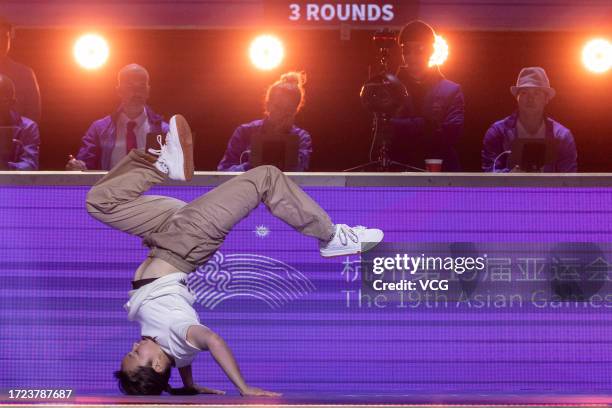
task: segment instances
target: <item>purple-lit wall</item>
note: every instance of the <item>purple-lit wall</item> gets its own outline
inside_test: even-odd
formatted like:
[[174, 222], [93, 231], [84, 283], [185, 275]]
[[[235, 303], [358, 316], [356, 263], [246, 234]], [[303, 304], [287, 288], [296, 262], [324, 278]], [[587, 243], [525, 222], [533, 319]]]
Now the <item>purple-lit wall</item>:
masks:
[[[272, 275], [285, 270], [295, 279], [284, 289], [263, 284], [247, 296], [230, 297], [207, 308], [197, 306], [202, 322], [223, 336], [234, 351], [249, 383], [284, 392], [392, 393], [418, 391], [426, 393], [487, 391], [494, 392], [603, 392], [611, 390], [612, 330], [609, 308], [570, 308], [534, 310], [506, 309], [416, 309], [360, 305], [353, 296], [347, 305], [347, 291], [358, 290], [360, 283], [339, 259], [323, 260], [318, 254], [316, 243], [296, 233], [261, 207], [236, 227], [223, 246], [214, 266], [231, 272], [236, 259], [265, 260]], [[78, 392], [117, 392], [111, 373], [139, 334], [137, 324], [127, 321], [123, 308], [133, 273], [147, 252], [138, 239], [109, 228], [90, 218], [83, 207], [87, 187], [0, 187], [0, 278], [0, 390], [11, 388], [71, 388]], [[378, 226], [385, 230], [387, 242], [514, 242], [612, 242], [612, 188], [348, 188], [320, 187], [306, 189], [338, 222]], [[232, 386], [209, 356], [203, 352], [194, 362], [194, 376], [200, 384], [231, 390]], [[151, 191], [188, 201], [209, 190], [204, 187], [162, 187]], [[178, 385], [176, 371], [172, 381]]]

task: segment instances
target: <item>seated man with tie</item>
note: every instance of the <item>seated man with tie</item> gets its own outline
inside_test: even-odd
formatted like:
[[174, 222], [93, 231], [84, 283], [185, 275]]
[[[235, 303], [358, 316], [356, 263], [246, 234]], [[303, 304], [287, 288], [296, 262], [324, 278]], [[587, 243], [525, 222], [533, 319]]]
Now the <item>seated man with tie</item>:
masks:
[[103, 170], [109, 170], [125, 156], [132, 148], [145, 149], [148, 134], [165, 135], [168, 131], [168, 124], [146, 104], [150, 92], [149, 75], [145, 68], [136, 64], [131, 64], [124, 67], [119, 71], [117, 91], [121, 101], [120, 107], [112, 114], [93, 122], [82, 140], [82, 146], [75, 159], [69, 160], [66, 166], [66, 170], [84, 170], [88, 169]]

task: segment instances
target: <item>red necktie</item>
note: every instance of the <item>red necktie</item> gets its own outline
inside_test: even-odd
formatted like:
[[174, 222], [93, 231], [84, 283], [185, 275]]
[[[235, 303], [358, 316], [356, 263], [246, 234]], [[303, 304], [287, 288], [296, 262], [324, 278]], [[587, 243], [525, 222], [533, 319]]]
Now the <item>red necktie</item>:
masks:
[[137, 144], [136, 135], [134, 131], [134, 129], [137, 124], [135, 121], [129, 121], [126, 126], [127, 131], [126, 134], [126, 153], [128, 153], [133, 149], [137, 148]]

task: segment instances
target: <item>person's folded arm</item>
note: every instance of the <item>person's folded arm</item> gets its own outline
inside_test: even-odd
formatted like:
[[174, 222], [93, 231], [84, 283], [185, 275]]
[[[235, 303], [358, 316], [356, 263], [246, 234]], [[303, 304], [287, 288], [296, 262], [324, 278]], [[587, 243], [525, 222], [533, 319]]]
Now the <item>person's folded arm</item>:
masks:
[[97, 122], [93, 122], [82, 139], [82, 146], [76, 156], [76, 159], [83, 161], [88, 169], [98, 169], [102, 166], [100, 164], [101, 156], [101, 150], [99, 136], [99, 131]]
[[35, 122], [31, 122], [29, 126], [21, 131], [20, 137], [14, 142], [20, 145], [16, 147], [19, 154], [15, 162], [9, 162], [8, 164], [9, 168], [16, 170], [38, 170], [39, 164], [39, 156], [40, 136], [38, 127]]
[[568, 131], [564, 138], [560, 142], [558, 150], [558, 158], [557, 162], [555, 166], [557, 172], [562, 172], [566, 173], [577, 172], [577, 151], [574, 138], [570, 131]]
[[242, 154], [249, 149], [249, 143], [246, 136], [244, 126], [239, 126], [234, 132], [231, 137], [224, 155], [217, 168], [218, 171], [245, 171], [249, 169], [249, 161], [248, 163], [249, 153]]
[[497, 130], [495, 126], [491, 126], [487, 131], [484, 138], [481, 156], [482, 170], [485, 172], [505, 173], [511, 171], [507, 167], [507, 157], [503, 157], [504, 148], [503, 147], [503, 134]]

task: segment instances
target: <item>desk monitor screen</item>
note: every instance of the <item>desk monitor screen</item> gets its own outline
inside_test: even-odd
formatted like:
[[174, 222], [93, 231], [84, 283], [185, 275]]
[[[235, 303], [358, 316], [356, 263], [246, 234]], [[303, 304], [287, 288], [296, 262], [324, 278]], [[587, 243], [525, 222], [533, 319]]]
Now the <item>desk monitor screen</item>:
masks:
[[284, 171], [295, 171], [298, 163], [299, 145], [298, 136], [290, 134], [285, 136], [272, 138], [266, 137], [254, 137], [251, 144], [251, 150], [250, 161], [251, 167], [256, 167], [260, 165], [268, 164], [273, 165]]
[[512, 168], [517, 165], [524, 171], [529, 172], [540, 172], [545, 165], [551, 165], [555, 163], [557, 159], [557, 141], [553, 139], [536, 140], [530, 139], [523, 139], [517, 138], [514, 142], [511, 149], [512, 153], [509, 159], [509, 167]]
[[529, 143], [525, 143], [523, 147], [521, 164], [521, 168], [525, 171], [539, 171], [543, 167], [545, 163], [545, 159], [546, 145], [542, 142], [533, 142]]

